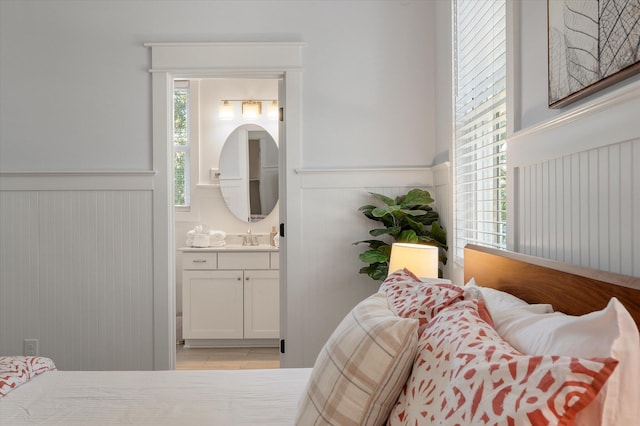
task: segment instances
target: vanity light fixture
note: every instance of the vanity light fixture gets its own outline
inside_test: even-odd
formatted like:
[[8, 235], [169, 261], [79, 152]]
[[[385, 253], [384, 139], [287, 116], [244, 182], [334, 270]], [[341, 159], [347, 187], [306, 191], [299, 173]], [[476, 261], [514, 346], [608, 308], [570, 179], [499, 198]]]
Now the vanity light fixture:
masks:
[[218, 117], [221, 120], [233, 120], [235, 115], [235, 102], [241, 102], [242, 108], [242, 118], [246, 120], [251, 120], [260, 118], [262, 115], [262, 106], [263, 102], [270, 102], [266, 108], [266, 114], [268, 119], [277, 120], [279, 117], [279, 109], [277, 100], [265, 100], [261, 99], [255, 100], [246, 100], [229, 99], [221, 101], [224, 102], [219, 106]]
[[267, 106], [267, 117], [272, 120], [276, 120], [279, 118], [279, 114], [278, 101], [274, 100], [273, 99], [272, 103]]
[[220, 104], [219, 111], [219, 119], [222, 120], [232, 120], [234, 117], [234, 106], [229, 101], [225, 100], [221, 106]]
[[262, 101], [256, 101], [250, 100], [252, 101], [242, 101], [242, 115], [243, 119], [257, 119], [262, 113]]

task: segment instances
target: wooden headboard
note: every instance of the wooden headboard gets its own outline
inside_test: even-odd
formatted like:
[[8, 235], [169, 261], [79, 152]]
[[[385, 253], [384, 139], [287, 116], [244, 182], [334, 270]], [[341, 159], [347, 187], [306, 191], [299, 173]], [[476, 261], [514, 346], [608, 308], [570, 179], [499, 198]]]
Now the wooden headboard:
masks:
[[616, 297], [631, 314], [640, 330], [640, 278], [601, 271], [511, 252], [468, 244], [464, 250], [464, 280], [466, 284], [473, 277], [478, 285], [498, 289], [512, 294], [530, 303], [549, 303], [558, 311], [573, 315], [580, 315], [605, 308], [611, 297]]

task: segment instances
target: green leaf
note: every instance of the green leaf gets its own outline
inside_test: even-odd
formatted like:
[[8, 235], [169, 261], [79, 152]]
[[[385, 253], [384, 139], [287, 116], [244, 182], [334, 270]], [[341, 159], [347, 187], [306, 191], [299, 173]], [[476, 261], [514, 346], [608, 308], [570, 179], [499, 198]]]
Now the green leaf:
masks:
[[369, 275], [372, 279], [382, 281], [387, 277], [388, 273], [388, 265], [385, 263], [377, 263], [361, 268], [359, 272]]
[[364, 263], [371, 264], [379, 262], [387, 262], [389, 257], [377, 250], [368, 250], [360, 254], [360, 258]]
[[417, 210], [405, 209], [400, 210], [407, 215], [412, 216], [422, 216], [428, 213], [424, 210]]
[[393, 205], [395, 204], [395, 200], [381, 194], [370, 192], [373, 196], [377, 198], [383, 202], [388, 205]]
[[431, 231], [430, 233], [433, 238], [440, 243], [446, 246], [447, 243], [446, 238], [446, 233], [442, 227], [440, 226], [438, 222], [434, 222], [431, 226]]
[[407, 225], [417, 233], [415, 234], [421, 235], [425, 235], [427, 232], [427, 230], [423, 224], [419, 222], [407, 217], [406, 220]]
[[419, 205], [427, 205], [433, 203], [435, 199], [431, 198], [431, 197], [429, 192], [421, 189], [416, 188], [409, 191], [406, 195], [402, 201], [402, 207], [405, 207]]
[[375, 217], [381, 217], [388, 214], [392, 214], [395, 212], [400, 210], [400, 206], [396, 205], [390, 205], [392, 206], [382, 207], [378, 207], [372, 210], [371, 214]]
[[439, 216], [437, 212], [433, 211], [428, 211], [425, 215], [414, 217], [415, 220], [425, 225], [430, 225], [435, 221], [439, 220]]
[[397, 240], [398, 242], [415, 243], [419, 241], [417, 234], [412, 230], [404, 230], [398, 235]]
[[361, 244], [368, 244], [368, 246], [372, 249], [379, 249], [379, 248], [384, 246], [388, 246], [389, 245], [385, 242], [378, 240], [364, 240], [362, 241], [355, 242], [352, 244], [356, 245]]
[[378, 247], [377, 250], [386, 256], [387, 262], [390, 258], [390, 257], [392, 246], [388, 244], [385, 244]]
[[381, 264], [371, 271], [369, 272], [369, 276], [373, 279], [379, 281], [383, 281], [388, 275], [388, 265], [383, 265]]
[[376, 263], [371, 265], [360, 268], [359, 273], [369, 275], [373, 279], [382, 281], [387, 277], [388, 273], [388, 265], [385, 263]]
[[364, 213], [370, 212], [378, 206], [370, 205], [363, 205], [365, 206], [361, 206], [358, 210]]
[[401, 227], [397, 226], [394, 226], [394, 227], [374, 229], [369, 232], [371, 236], [390, 235], [394, 236], [397, 235], [400, 231], [401, 233]]
[[421, 243], [423, 243], [427, 245], [431, 245], [433, 246], [440, 247], [440, 243], [434, 239], [427, 235], [422, 235], [418, 237]]

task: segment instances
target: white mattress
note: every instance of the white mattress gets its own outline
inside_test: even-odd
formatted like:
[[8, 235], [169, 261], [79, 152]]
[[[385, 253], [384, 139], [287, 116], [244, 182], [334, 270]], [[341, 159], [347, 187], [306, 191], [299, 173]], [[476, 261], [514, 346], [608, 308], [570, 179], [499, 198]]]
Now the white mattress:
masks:
[[44, 373], [9, 393], [6, 397], [0, 400], [0, 425], [18, 426], [28, 424], [63, 425], [207, 425], [293, 425], [298, 401], [312, 369], [271, 369], [267, 370], [167, 371], [106, 371], [102, 372], [56, 371]]

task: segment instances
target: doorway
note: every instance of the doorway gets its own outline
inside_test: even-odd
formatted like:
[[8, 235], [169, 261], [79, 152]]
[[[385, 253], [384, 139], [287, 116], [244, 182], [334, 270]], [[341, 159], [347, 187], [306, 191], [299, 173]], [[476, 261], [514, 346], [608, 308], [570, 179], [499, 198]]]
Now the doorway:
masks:
[[[174, 112], [166, 126], [174, 128], [174, 166], [172, 171], [175, 201], [168, 206], [175, 209], [172, 233], [175, 237], [176, 327], [176, 366], [180, 369], [245, 368], [249, 365], [272, 368], [278, 357], [278, 266], [273, 264], [277, 250], [269, 245], [271, 231], [278, 228], [280, 221], [278, 197], [279, 153], [279, 129], [278, 114], [272, 114], [271, 107], [278, 105], [279, 78], [228, 78], [189, 76], [173, 80]], [[248, 230], [260, 245], [256, 250], [268, 247], [273, 253], [261, 252], [257, 255], [271, 257], [270, 271], [263, 272], [275, 278], [266, 280], [255, 272], [245, 271], [241, 281], [229, 281], [194, 276], [192, 270], [195, 266], [181, 260], [197, 252], [218, 257], [228, 249], [235, 250]], [[224, 233], [226, 237], [207, 248], [195, 247], [193, 238], [187, 237], [198, 229]], [[245, 117], [242, 107], [247, 101], [261, 106], [257, 115]], [[243, 324], [258, 315], [262, 326], [271, 325], [258, 331]], [[196, 272], [200, 274], [219, 274], [227, 268], [218, 264], [209, 270]], [[263, 300], [250, 302], [255, 293]], [[242, 281], [250, 275], [255, 284]], [[251, 339], [257, 334], [270, 338]], [[257, 281], [264, 289], [255, 289]], [[181, 344], [186, 337], [187, 345]], [[200, 287], [210, 284], [206, 289]]]
[[284, 110], [283, 116], [287, 125], [280, 128], [280, 154], [282, 175], [280, 181], [280, 221], [287, 226], [286, 236], [280, 240], [280, 257], [281, 339], [287, 339], [286, 351], [281, 351], [280, 359], [283, 367], [302, 365], [301, 326], [301, 313], [296, 309], [300, 296], [299, 291], [293, 287], [289, 289], [287, 283], [296, 279], [297, 269], [286, 267], [297, 263], [297, 251], [302, 250], [301, 211], [293, 208], [299, 200], [299, 177], [295, 172], [301, 165], [301, 129], [302, 51], [304, 43], [295, 42], [261, 43], [145, 43], [151, 49], [152, 107], [152, 167], [155, 172], [153, 183], [153, 291], [153, 369], [158, 370], [175, 369], [175, 236], [172, 232], [175, 212], [170, 200], [172, 192], [171, 166], [172, 162], [171, 133], [167, 126], [171, 112], [172, 84], [173, 79], [198, 76], [205, 77], [268, 77], [281, 79], [278, 98]]

